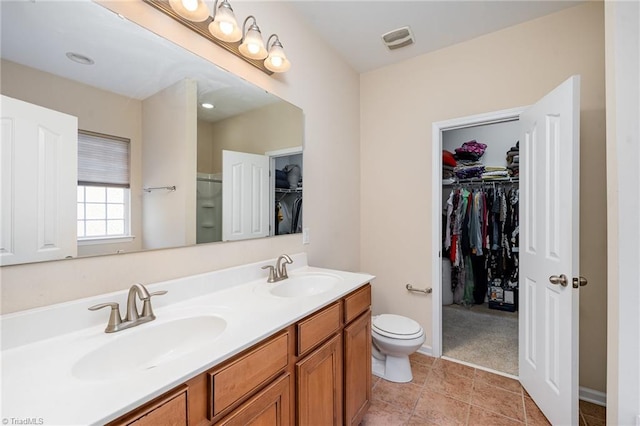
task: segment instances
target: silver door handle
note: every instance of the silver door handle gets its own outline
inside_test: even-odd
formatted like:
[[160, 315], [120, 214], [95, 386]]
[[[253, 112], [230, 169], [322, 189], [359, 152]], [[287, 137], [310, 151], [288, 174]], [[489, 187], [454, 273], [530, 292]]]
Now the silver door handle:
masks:
[[573, 279], [573, 288], [578, 288], [584, 286], [585, 286], [588, 284], [588, 280], [585, 278], [581, 276], [577, 278], [575, 276]]
[[552, 284], [557, 285], [559, 284], [565, 287], [568, 285], [568, 281], [567, 277], [563, 274], [559, 276], [553, 275], [549, 277], [549, 280]]

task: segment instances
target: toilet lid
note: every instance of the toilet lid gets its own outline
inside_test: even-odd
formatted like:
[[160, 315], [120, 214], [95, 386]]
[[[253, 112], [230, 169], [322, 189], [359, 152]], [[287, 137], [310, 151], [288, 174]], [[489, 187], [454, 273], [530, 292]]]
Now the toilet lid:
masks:
[[403, 316], [391, 314], [382, 314], [373, 318], [372, 325], [372, 329], [379, 334], [387, 337], [401, 339], [411, 339], [419, 337], [423, 334], [423, 329], [417, 322], [409, 318]]

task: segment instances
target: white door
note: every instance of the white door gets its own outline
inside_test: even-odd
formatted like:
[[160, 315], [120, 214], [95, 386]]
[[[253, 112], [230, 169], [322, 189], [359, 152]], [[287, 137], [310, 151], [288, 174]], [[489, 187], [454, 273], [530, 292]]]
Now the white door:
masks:
[[269, 160], [268, 156], [223, 150], [223, 187], [222, 191], [223, 227], [223, 241], [239, 240], [253, 238], [265, 237], [269, 235]]
[[579, 93], [580, 77], [574, 75], [526, 111], [520, 116], [521, 124], [520, 151], [524, 160], [520, 165], [520, 222], [525, 228], [520, 253], [520, 287], [521, 301], [519, 315], [519, 377], [522, 384], [552, 424], [563, 425], [578, 424], [578, 316], [579, 288], [573, 288], [573, 278], [579, 275]]
[[2, 95], [1, 104], [0, 167], [1, 171], [0, 264], [4, 265], [76, 257], [77, 250], [77, 118], [72, 116]]

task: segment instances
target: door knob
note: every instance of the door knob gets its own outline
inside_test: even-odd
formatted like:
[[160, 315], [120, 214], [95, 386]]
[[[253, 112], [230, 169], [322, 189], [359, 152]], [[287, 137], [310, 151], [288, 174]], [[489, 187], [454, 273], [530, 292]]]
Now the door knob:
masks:
[[580, 287], [585, 286], [588, 284], [588, 280], [585, 278], [581, 276], [577, 278], [575, 276], [573, 279], [573, 288], [577, 288]]
[[557, 285], [559, 284], [565, 287], [568, 285], [568, 281], [566, 276], [563, 273], [559, 276], [553, 275], [549, 277], [549, 280], [552, 284]]

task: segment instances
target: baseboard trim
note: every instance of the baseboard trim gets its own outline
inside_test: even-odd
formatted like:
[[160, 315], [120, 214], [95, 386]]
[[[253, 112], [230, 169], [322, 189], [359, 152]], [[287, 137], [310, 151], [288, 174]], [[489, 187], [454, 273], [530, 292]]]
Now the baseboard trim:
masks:
[[[598, 405], [606, 407], [606, 393], [581, 386], [579, 388], [579, 399], [588, 402]], [[433, 356], [432, 347], [424, 345], [417, 350], [418, 353], [429, 356]], [[455, 361], [478, 368], [495, 373], [516, 379], [517, 381], [517, 376], [508, 375], [508, 374], [498, 372], [488, 369], [471, 364], [456, 360]], [[448, 357], [442, 357], [446, 359]]]
[[431, 347], [429, 346], [424, 345], [416, 351], [418, 352], [418, 353], [429, 356], [433, 356], [433, 352]]
[[579, 389], [579, 399], [588, 402], [598, 405], [606, 407], [606, 393], [588, 388], [580, 386]]

